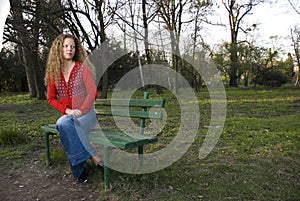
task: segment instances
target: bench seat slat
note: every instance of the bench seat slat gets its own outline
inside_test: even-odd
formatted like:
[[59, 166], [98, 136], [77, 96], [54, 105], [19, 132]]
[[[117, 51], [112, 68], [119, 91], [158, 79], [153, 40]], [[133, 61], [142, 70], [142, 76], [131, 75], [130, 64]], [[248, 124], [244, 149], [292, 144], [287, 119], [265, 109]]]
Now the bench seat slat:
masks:
[[110, 115], [119, 116], [136, 118], [151, 119], [162, 119], [163, 117], [163, 113], [161, 112], [156, 112], [140, 111], [136, 111], [130, 110], [130, 111], [123, 109], [117, 109], [113, 110], [107, 109], [95, 108], [96, 114], [99, 115]]
[[127, 99], [110, 99], [112, 100], [106, 99], [96, 99], [95, 104], [94, 102], [95, 107], [102, 106], [114, 106], [133, 107], [164, 107], [165, 103], [165, 99], [131, 99], [130, 101]]
[[110, 138], [100, 137], [96, 135], [89, 135], [88, 138], [91, 142], [96, 144], [100, 144], [104, 146], [114, 147], [115, 148], [126, 149], [128, 147], [134, 147], [135, 143], [133, 142], [126, 142], [126, 144], [124, 140], [122, 140], [114, 138]]
[[94, 133], [92, 132], [88, 134], [88, 139], [92, 142], [96, 144], [99, 143], [99, 144], [122, 149], [135, 148], [133, 147], [141, 146], [145, 145], [149, 143], [148, 139], [137, 139], [123, 135], [123, 133], [119, 133], [118, 135], [111, 136], [107, 135], [103, 136], [104, 135], [100, 136], [98, 132]]

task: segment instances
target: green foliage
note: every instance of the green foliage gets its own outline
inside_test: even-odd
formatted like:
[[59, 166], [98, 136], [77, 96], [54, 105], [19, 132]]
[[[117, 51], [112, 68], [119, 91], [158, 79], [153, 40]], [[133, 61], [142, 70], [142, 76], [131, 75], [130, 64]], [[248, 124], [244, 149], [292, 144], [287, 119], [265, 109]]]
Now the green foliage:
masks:
[[[240, 43], [237, 48], [238, 54], [237, 73], [240, 84], [244, 83], [245, 87], [251, 84], [258, 85], [256, 84], [267, 86], [280, 86], [287, 83], [291, 83], [293, 76], [293, 63], [290, 54], [285, 61], [279, 58], [279, 52], [270, 48], [261, 47], [255, 46], [252, 44], [244, 43]], [[229, 70], [232, 64], [228, 55], [228, 49], [230, 46], [230, 44], [224, 43], [220, 48], [213, 56], [212, 58], [219, 71], [222, 73], [222, 78], [224, 82], [228, 82]]]
[[14, 126], [9, 126], [5, 127], [4, 126], [0, 127], [0, 145], [13, 145], [23, 143], [25, 142], [27, 138], [26, 137], [19, 129]]
[[9, 49], [3, 48], [1, 52], [0, 53], [0, 92], [4, 91], [19, 92], [23, 91], [27, 91], [27, 86], [25, 70], [24, 65], [23, 66], [19, 60], [18, 55], [14, 52], [15, 47], [12, 45], [9, 51]]
[[263, 74], [261, 80], [261, 84], [268, 86], [274, 87], [277, 86], [277, 87], [287, 83], [288, 82], [288, 78], [286, 74], [286, 73], [281, 70], [273, 69], [267, 69]]
[[[57, 163], [63, 164], [67, 164], [67, 159], [64, 149], [60, 146], [59, 148], [53, 149], [50, 150], [51, 156], [50, 155], [51, 159], [51, 162], [54, 164], [59, 164]], [[43, 158], [44, 160], [44, 157]]]
[[0, 144], [5, 145], [22, 145], [30, 139], [37, 139], [41, 134], [39, 127], [46, 123], [53, 123], [57, 118], [60, 114], [56, 112], [51, 108], [48, 105], [45, 100], [41, 101], [31, 98], [28, 94], [20, 93], [0, 93], [0, 123], [1, 121], [0, 130]]

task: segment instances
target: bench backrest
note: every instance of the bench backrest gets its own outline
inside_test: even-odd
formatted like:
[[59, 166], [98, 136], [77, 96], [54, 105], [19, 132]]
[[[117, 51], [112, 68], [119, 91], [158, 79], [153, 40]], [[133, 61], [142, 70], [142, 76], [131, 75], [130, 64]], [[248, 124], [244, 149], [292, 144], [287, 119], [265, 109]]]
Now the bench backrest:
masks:
[[125, 117], [136, 118], [140, 119], [140, 127], [139, 134], [144, 134], [145, 123], [146, 119], [163, 119], [163, 112], [153, 111], [149, 111], [149, 108], [164, 108], [165, 104], [165, 99], [149, 99], [149, 93], [144, 91], [144, 99], [97, 99], [94, 104], [96, 113], [98, 115], [103, 115], [118, 116]]

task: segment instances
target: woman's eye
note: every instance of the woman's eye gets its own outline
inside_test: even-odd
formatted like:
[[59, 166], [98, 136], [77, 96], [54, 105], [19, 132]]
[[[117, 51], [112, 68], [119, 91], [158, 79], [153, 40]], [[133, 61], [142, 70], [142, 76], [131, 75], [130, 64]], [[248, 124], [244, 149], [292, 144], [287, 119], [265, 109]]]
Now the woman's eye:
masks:
[[71, 46], [67, 45], [63, 45], [64, 50], [65, 49], [68, 49], [70, 46], [70, 49], [75, 49], [76, 47], [72, 45]]

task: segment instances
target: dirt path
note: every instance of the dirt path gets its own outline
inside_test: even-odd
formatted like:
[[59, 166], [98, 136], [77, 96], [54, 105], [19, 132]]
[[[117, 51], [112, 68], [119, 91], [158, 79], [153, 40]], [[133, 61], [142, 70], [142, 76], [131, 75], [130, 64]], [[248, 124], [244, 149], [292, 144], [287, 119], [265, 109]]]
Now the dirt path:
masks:
[[59, 201], [99, 201], [99, 187], [88, 183], [84, 184], [78, 184], [73, 180], [68, 172], [62, 173], [63, 172], [58, 173], [56, 168], [46, 167], [43, 162], [37, 159], [42, 151], [38, 151], [27, 156], [22, 157], [22, 159], [12, 160], [6, 159], [0, 162], [0, 167], [1, 171], [0, 178], [0, 200], [3, 201]]

